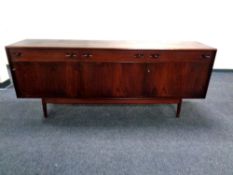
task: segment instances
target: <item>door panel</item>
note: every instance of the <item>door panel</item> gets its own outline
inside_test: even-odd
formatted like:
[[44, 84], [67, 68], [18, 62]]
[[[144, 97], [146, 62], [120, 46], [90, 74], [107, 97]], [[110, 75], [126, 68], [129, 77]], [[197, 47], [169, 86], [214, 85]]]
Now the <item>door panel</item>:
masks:
[[15, 80], [16, 85], [17, 83], [17, 88], [18, 96], [23, 97], [65, 97], [66, 95], [66, 65], [63, 61], [63, 63], [49, 62], [16, 62], [18, 63], [13, 63], [13, 66], [15, 70], [14, 74]]
[[205, 97], [206, 89], [208, 82], [208, 72], [211, 65], [210, 61], [200, 61], [186, 62], [169, 62], [149, 64], [147, 66], [145, 93], [146, 97], [175, 97], [192, 98], [196, 97], [197, 98], [201, 98]]
[[96, 98], [100, 97], [104, 98], [123, 97], [143, 97], [144, 76], [145, 66], [144, 64], [126, 63], [101, 63], [93, 62], [91, 63], [78, 63], [73, 67], [73, 71], [72, 76], [75, 83], [72, 92], [72, 97]]
[[143, 97], [144, 95], [145, 75], [145, 64], [137, 63], [126, 63], [122, 64], [117, 64], [116, 73], [115, 84], [114, 84], [116, 88], [115, 89], [114, 95], [120, 97]]
[[17, 91], [17, 95], [20, 97], [46, 97], [91, 98], [126, 98], [149, 97], [171, 97], [194, 98], [205, 98], [209, 75], [208, 71], [211, 69], [212, 64], [212, 60], [192, 61], [168, 62], [146, 63], [134, 63], [86, 62], [13, 62], [13, 66], [15, 69], [14, 74]]

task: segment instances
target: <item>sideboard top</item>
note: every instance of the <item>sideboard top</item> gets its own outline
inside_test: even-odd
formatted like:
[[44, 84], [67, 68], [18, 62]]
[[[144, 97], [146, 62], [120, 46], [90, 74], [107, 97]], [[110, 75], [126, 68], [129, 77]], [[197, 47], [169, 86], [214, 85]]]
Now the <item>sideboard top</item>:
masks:
[[16, 47], [25, 48], [84, 48], [105, 49], [144, 49], [151, 50], [149, 49], [176, 50], [216, 50], [216, 48], [208, 46], [204, 44], [197, 42], [190, 41], [176, 42], [166, 42], [146, 41], [134, 40], [130, 41], [122, 40], [64, 40], [44, 39], [27, 39], [20, 41], [10, 45], [6, 46], [8, 48], [12, 48]]

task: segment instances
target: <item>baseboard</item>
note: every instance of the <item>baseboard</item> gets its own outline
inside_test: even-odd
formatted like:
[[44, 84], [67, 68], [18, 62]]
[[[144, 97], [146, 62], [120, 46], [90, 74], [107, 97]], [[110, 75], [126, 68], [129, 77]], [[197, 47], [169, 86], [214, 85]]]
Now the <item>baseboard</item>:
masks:
[[11, 83], [10, 79], [5, 80], [4, 82], [0, 83], [0, 89], [3, 89], [8, 87]]
[[213, 69], [213, 72], [233, 72], [233, 69]]

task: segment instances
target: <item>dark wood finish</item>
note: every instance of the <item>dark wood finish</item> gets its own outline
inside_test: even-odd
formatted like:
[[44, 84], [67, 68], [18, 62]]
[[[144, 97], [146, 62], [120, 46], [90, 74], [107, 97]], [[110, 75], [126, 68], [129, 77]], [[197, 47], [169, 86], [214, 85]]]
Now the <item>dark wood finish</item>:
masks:
[[169, 104], [180, 103], [180, 99], [176, 98], [79, 98], [45, 98], [44, 101], [45, 103], [64, 104]]
[[18, 87], [18, 97], [29, 97], [33, 98], [50, 97], [66, 97], [66, 86], [67, 82], [66, 69], [66, 64], [59, 63], [55, 62], [51, 64], [52, 63], [36, 62], [31, 61], [29, 62], [13, 62], [12, 65], [15, 69], [14, 72], [16, 72], [14, 81], [17, 83]]
[[43, 39], [26, 39], [21, 41], [20, 41], [10, 45], [6, 46], [8, 48], [69, 48], [100, 49], [113, 49], [128, 50], [132, 49], [141, 50], [157, 50], [155, 49], [162, 50], [190, 50], [188, 49], [195, 50], [215, 50], [217, 49], [198, 42], [189, 41], [175, 42], [164, 42], [136, 40], [132, 41], [122, 40], [65, 40]]
[[53, 48], [15, 48], [7, 47], [11, 49], [9, 49], [9, 54], [13, 62], [32, 61], [48, 62], [55, 61], [66, 61], [73, 62], [71, 61], [90, 62], [94, 61], [98, 62], [118, 62], [125, 63], [130, 62], [135, 63], [143, 63], [147, 62], [148, 63], [167, 62], [192, 61], [190, 62], [197, 61], [210, 60], [214, 53], [209, 50], [191, 50], [193, 49], [185, 50], [127, 50], [105, 49], [89, 49]]
[[122, 64], [118, 63], [86, 63], [80, 65], [79, 69], [80, 71], [79, 75], [81, 75], [81, 80], [79, 84], [81, 85], [79, 96], [86, 98], [117, 98], [121, 97], [122, 98], [143, 97], [144, 77], [144, 64], [126, 63]]
[[141, 41], [91, 41], [59, 40], [23, 40], [23, 41], [7, 46], [6, 49], [17, 97], [24, 98], [42, 98], [44, 115], [47, 116], [47, 112], [46, 103], [50, 102], [57, 103], [102, 103], [106, 104], [111, 103], [134, 104], [143, 103], [150, 104], [170, 102], [178, 104], [176, 117], [179, 116], [182, 100], [184, 98], [205, 98], [207, 91], [216, 52], [216, 49], [197, 42], [183, 42], [170, 44]]
[[206, 92], [204, 86], [208, 83], [208, 75], [207, 73], [209, 69], [210, 61], [204, 60], [206, 61], [200, 61], [190, 62], [186, 61], [174, 62], [168, 62], [152, 64], [147, 64], [146, 81], [145, 83], [146, 87], [146, 95], [150, 97], [156, 97], [160, 96], [165, 97], [171, 97], [194, 98], [204, 98]]

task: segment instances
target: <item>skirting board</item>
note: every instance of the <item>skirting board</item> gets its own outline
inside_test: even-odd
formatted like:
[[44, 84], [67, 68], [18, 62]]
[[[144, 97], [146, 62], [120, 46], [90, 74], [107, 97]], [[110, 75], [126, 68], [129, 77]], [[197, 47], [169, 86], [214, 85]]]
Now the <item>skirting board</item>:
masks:
[[0, 89], [4, 89], [8, 87], [11, 83], [10, 79], [7, 79], [7, 80], [1, 83], [0, 84]]
[[233, 72], [233, 69], [213, 69], [213, 72]]

